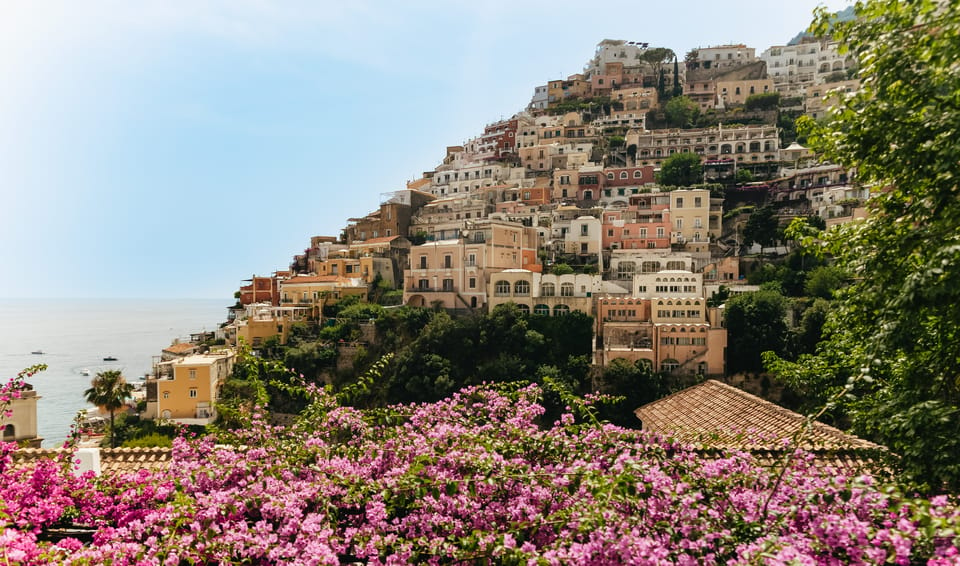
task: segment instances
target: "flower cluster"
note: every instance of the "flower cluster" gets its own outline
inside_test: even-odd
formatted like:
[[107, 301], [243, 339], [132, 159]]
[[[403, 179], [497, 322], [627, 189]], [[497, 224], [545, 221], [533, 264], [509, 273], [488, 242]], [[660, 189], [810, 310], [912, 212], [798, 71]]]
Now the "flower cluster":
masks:
[[[395, 408], [399, 419], [371, 419], [369, 414], [339, 406], [318, 389], [306, 417], [284, 429], [256, 421], [225, 445], [208, 438], [176, 440], [169, 472], [79, 478], [52, 464], [27, 470], [0, 469], [0, 562], [90, 564], [269, 563], [334, 564], [349, 562], [376, 564], [487, 562], [510, 564], [778, 564], [899, 563], [960, 564], [960, 509], [945, 497], [925, 499], [910, 497], [867, 476], [849, 477], [834, 469], [819, 468], [808, 455], [796, 454], [785, 472], [760, 466], [748, 453], [704, 454], [659, 437], [602, 424], [579, 424], [567, 415], [544, 427], [539, 387], [471, 387], [439, 403]], [[91, 543], [66, 538], [56, 543], [42, 541], [44, 530], [67, 523], [95, 529]]]

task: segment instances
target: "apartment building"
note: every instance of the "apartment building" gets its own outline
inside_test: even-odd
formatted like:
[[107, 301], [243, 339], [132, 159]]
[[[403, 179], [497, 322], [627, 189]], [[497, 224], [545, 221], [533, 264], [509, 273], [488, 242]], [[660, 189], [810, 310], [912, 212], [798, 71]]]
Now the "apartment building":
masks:
[[428, 306], [437, 305], [448, 310], [470, 310], [487, 307], [487, 281], [491, 274], [509, 269], [526, 269], [532, 271], [541, 271], [537, 259], [538, 237], [536, 228], [498, 220], [487, 219], [480, 221], [465, 221], [456, 237], [424, 243], [411, 248], [409, 268], [405, 272], [403, 303], [414, 306]]
[[625, 140], [628, 145], [633, 144], [637, 145], [637, 162], [642, 165], [651, 165], [660, 166], [666, 158], [677, 153], [691, 152], [702, 156], [706, 160], [729, 159], [736, 162], [751, 163], [774, 162], [779, 158], [779, 136], [777, 127], [765, 125], [729, 126], [722, 126], [694, 129], [669, 129], [628, 133]]
[[602, 296], [597, 299], [595, 364], [605, 365], [614, 359], [621, 358], [631, 361], [647, 360], [655, 369], [683, 375], [698, 374], [706, 376], [723, 374], [726, 343], [726, 329], [719, 324], [719, 309], [707, 307], [701, 275], [684, 270], [669, 270], [653, 273], [634, 274], [634, 292], [630, 297]]
[[593, 297], [604, 287], [601, 275], [571, 274], [560, 275], [546, 274], [520, 269], [509, 269], [492, 275], [487, 288], [488, 308], [492, 310], [501, 304], [514, 303], [525, 313], [541, 316], [562, 316], [574, 311], [579, 311], [591, 316], [595, 313]]
[[204, 425], [213, 422], [216, 417], [215, 403], [219, 398], [221, 386], [231, 374], [235, 359], [235, 352], [230, 349], [220, 352], [194, 355], [162, 363], [169, 366], [170, 372], [160, 372], [161, 377], [147, 380], [147, 406], [144, 414], [145, 418], [165, 420], [191, 425]]

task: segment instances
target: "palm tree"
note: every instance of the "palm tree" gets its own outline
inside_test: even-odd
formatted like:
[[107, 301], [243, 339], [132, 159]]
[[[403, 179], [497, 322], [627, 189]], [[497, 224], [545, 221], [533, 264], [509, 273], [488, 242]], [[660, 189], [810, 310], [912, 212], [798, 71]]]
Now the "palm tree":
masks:
[[114, 422], [115, 412], [124, 406], [126, 400], [132, 396], [133, 385], [126, 382], [120, 370], [105, 370], [96, 374], [91, 383], [92, 387], [84, 392], [86, 401], [110, 413], [111, 447], [116, 448]]

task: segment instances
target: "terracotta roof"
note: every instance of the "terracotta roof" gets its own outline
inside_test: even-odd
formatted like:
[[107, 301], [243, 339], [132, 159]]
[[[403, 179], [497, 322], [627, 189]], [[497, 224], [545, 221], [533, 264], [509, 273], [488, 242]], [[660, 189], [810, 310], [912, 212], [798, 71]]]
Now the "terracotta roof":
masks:
[[[141, 470], [160, 472], [168, 470], [172, 459], [171, 448], [151, 447], [144, 448], [100, 448], [100, 455], [101, 473], [107, 475], [117, 475], [129, 473], [135, 473]], [[62, 448], [44, 449], [18, 449], [12, 453], [14, 467], [25, 467], [41, 459], [66, 456], [68, 452]]]
[[354, 247], [366, 245], [385, 243], [391, 242], [396, 239], [400, 237], [398, 234], [394, 236], [388, 236], [384, 237], [372, 238], [366, 240], [353, 242], [350, 247]]
[[[634, 412], [642, 422], [643, 429], [669, 436], [680, 442], [695, 444], [708, 448], [735, 449], [754, 451], [779, 451], [804, 425], [806, 417], [717, 380], [709, 380], [641, 407]], [[814, 421], [798, 445], [804, 449], [814, 451], [883, 450], [881, 446], [849, 434], [820, 422]]]
[[185, 342], [181, 342], [179, 343], [173, 344], [166, 348], [161, 351], [166, 352], [177, 354], [187, 353], [196, 349], [198, 347], [193, 344]]
[[417, 180], [408, 182], [406, 187], [409, 189], [415, 190], [421, 187], [429, 185], [431, 181], [429, 178], [422, 178]]
[[333, 282], [333, 283], [342, 281], [344, 278], [338, 275], [322, 275], [320, 276], [299, 276], [289, 279], [281, 281], [281, 286], [287, 286], [295, 284], [322, 283], [326, 282], [328, 283]]

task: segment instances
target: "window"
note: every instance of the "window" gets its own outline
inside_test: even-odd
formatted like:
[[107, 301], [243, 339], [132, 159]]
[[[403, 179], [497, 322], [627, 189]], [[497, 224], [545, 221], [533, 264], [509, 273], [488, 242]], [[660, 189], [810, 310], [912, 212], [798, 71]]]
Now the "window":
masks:
[[554, 307], [554, 316], [562, 316], [570, 314], [570, 307], [566, 305], [560, 304]]
[[626, 171], [622, 171], [620, 174], [620, 179], [628, 179], [628, 174]]
[[683, 219], [681, 218], [677, 218], [675, 222], [676, 222], [676, 229], [678, 230], [682, 230], [683, 226]]
[[197, 375], [197, 370], [195, 369], [189, 369], [189, 379], [194, 380], [196, 379]]
[[677, 197], [676, 200], [676, 208], [683, 208], [684, 204], [683, 203], [683, 198], [681, 197]]
[[454, 290], [454, 284], [453, 279], [443, 279], [442, 282], [442, 290], [445, 291], [449, 292]]
[[547, 297], [548, 296], [555, 296], [556, 292], [555, 289], [555, 285], [552, 283], [543, 283], [541, 286], [541, 296]]
[[610, 180], [614, 180], [615, 176], [614, 177], [614, 173], [610, 172], [608, 173], [607, 174], [607, 179]]
[[476, 288], [476, 277], [472, 277], [468, 279], [468, 287], [472, 289]]
[[624, 280], [631, 279], [636, 270], [636, 266], [635, 262], [631, 261], [620, 261], [617, 267], [617, 279]]
[[423, 290], [428, 290], [429, 288], [429, 280], [427, 279], [422, 279], [418, 280], [418, 289]]
[[574, 287], [573, 283], [561, 283], [561, 296], [570, 297], [574, 296]]
[[466, 266], [471, 267], [476, 265], [476, 254], [472, 253], [468, 254]]
[[191, 388], [189, 391], [189, 397], [192, 398], [197, 398], [198, 394], [198, 392], [196, 388]]
[[511, 288], [510, 282], [505, 280], [498, 280], [495, 285], [495, 296], [509, 296]]
[[163, 399], [169, 399], [170, 397], [170, 392], [168, 391], [164, 391], [162, 395]]
[[514, 288], [515, 295], [520, 296], [530, 296], [530, 282], [521, 280], [515, 283]]
[[638, 170], [636, 170], [633, 175], [635, 179], [641, 179], [642, 177], [642, 171]]
[[452, 256], [448, 254], [444, 256], [444, 268], [448, 269], [452, 267]]
[[580, 231], [581, 236], [584, 236], [589, 235], [589, 226], [586, 224], [581, 224]]
[[534, 308], [534, 315], [546, 316], [550, 316], [550, 306], [543, 304], [537, 304]]
[[657, 237], [659, 238], [663, 238], [665, 232], [663, 227], [658, 227], [657, 230]]
[[426, 269], [427, 267], [427, 256], [423, 255], [419, 256], [419, 265], [420, 269]]

